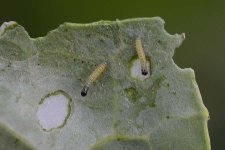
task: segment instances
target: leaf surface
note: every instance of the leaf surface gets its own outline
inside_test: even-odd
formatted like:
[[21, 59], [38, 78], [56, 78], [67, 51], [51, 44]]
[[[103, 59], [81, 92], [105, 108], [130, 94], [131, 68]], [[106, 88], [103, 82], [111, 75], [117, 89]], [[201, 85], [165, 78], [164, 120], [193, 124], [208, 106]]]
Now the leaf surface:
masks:
[[[4, 23], [0, 29], [0, 149], [29, 149], [52, 150], [68, 150], [72, 149], [81, 150], [157, 150], [210, 150], [210, 143], [207, 126], [208, 112], [203, 103], [195, 78], [193, 69], [181, 69], [173, 62], [174, 49], [179, 47], [184, 39], [184, 34], [169, 35], [164, 29], [164, 22], [160, 17], [150, 18], [130, 19], [119, 21], [101, 21], [89, 24], [83, 24], [65, 23], [43, 37], [31, 39], [23, 27], [14, 22]], [[62, 124], [49, 130], [45, 130], [41, 125], [37, 113], [40, 107], [48, 97], [57, 95], [69, 99], [63, 109], [67, 114]], [[149, 63], [150, 74], [144, 78], [132, 75], [132, 68], [138, 63], [137, 55], [134, 44], [137, 37], [141, 38], [143, 50]], [[90, 87], [86, 97], [81, 97], [81, 91], [88, 77], [102, 62], [107, 62], [106, 70]], [[60, 106], [54, 106], [57, 113], [46, 119], [56, 119], [61, 110]]]

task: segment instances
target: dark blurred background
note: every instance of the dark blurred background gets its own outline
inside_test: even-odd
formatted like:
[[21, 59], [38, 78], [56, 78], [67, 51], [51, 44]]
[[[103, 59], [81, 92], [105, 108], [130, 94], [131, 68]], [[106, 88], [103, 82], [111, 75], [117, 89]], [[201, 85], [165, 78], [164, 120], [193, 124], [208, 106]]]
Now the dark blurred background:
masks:
[[130, 0], [66, 0], [62, 1], [52, 0], [0, 0], [0, 25], [5, 21], [14, 20], [26, 28], [31, 37], [45, 36], [47, 32], [58, 27], [58, 26], [64, 22], [87, 23], [100, 20], [111, 20], [138, 17], [147, 17], [160, 16], [166, 21], [165, 28], [170, 34], [186, 32], [186, 39], [181, 47], [177, 49], [174, 58], [175, 62], [181, 67], [190, 67], [195, 70], [197, 82], [199, 86], [204, 102], [210, 113], [209, 130], [211, 141], [212, 149], [221, 150], [225, 150], [225, 75], [225, 1], [209, 0], [190, 0], [186, 1], [176, 0], [160, 0], [156, 1], [148, 0], [139, 0], [134, 1]]

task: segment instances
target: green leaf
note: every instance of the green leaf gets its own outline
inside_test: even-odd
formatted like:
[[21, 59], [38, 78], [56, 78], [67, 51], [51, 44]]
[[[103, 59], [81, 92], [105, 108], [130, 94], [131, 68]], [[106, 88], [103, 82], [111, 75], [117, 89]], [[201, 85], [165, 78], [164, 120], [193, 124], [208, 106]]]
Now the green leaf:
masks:
[[[35, 39], [31, 39], [23, 27], [14, 22], [4, 23], [0, 29], [0, 149], [13, 149], [68, 150], [72, 149], [81, 150], [159, 150], [210, 150], [210, 143], [207, 125], [209, 114], [203, 103], [195, 78], [194, 71], [190, 69], [180, 69], [173, 61], [174, 50], [184, 41], [184, 34], [169, 35], [164, 29], [164, 21], [158, 17], [153, 18], [128, 19], [121, 21], [104, 21], [88, 24], [65, 23], [45, 36]], [[142, 46], [148, 62], [150, 74], [143, 76], [140, 72], [140, 65], [134, 45], [136, 37], [141, 37]], [[102, 74], [90, 87], [86, 97], [81, 97], [81, 91], [88, 77], [102, 62], [107, 62], [106, 70]]]

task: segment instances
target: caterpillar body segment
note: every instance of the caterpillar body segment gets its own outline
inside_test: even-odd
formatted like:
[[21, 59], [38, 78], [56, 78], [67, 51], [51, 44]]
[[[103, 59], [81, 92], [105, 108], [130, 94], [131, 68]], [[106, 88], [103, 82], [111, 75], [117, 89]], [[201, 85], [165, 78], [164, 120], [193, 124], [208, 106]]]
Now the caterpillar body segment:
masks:
[[86, 82], [82, 90], [81, 89], [81, 94], [82, 96], [86, 96], [88, 91], [91, 84], [97, 80], [97, 78], [99, 78], [101, 74], [105, 71], [107, 64], [108, 63], [104, 62], [98, 66], [90, 75], [86, 81]]
[[108, 63], [104, 62], [98, 66], [90, 75], [88, 78], [86, 83], [87, 85], [88, 86], [94, 82], [94, 80], [95, 82], [97, 78], [104, 72], [107, 65], [107, 64]]
[[143, 50], [142, 44], [141, 42], [141, 38], [139, 37], [138, 36], [135, 40], [135, 46], [138, 57], [140, 61], [141, 67], [142, 76], [143, 75], [147, 75], [148, 73], [148, 68], [145, 54]]

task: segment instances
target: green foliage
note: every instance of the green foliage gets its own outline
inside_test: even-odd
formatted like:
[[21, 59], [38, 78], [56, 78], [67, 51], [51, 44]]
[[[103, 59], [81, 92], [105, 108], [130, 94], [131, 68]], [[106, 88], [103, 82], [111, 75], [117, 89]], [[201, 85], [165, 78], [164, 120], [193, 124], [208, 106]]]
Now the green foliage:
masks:
[[[55, 30], [50, 32], [46, 37], [31, 39], [22, 26], [12, 22], [3, 25], [0, 30], [0, 135], [7, 138], [0, 138], [0, 149], [6, 149], [11, 145], [21, 145], [16, 149], [24, 149], [25, 145], [29, 149], [46, 149], [50, 150], [61, 149], [70, 149], [83, 150], [87, 149], [98, 150], [130, 150], [134, 149], [149, 150], [162, 150], [166, 149], [177, 150], [205, 150], [210, 149], [210, 144], [207, 126], [208, 112], [203, 103], [192, 69], [181, 69], [174, 63], [172, 58], [176, 47], [180, 46], [184, 38], [184, 34], [169, 35], [164, 29], [164, 21], [159, 18], [142, 18], [111, 22], [109, 21], [102, 21], [90, 24], [83, 24], [65, 23]], [[61, 91], [72, 99], [70, 114], [63, 126], [49, 131], [44, 131], [38, 121], [36, 114], [40, 103], [47, 94]], [[130, 70], [136, 54], [134, 41], [137, 36], [141, 37], [145, 53], [151, 64], [151, 74], [145, 80], [140, 80], [131, 76]], [[82, 97], [80, 93], [86, 78], [96, 67], [104, 61], [108, 63], [106, 70], [103, 74], [90, 88], [87, 96]]]

